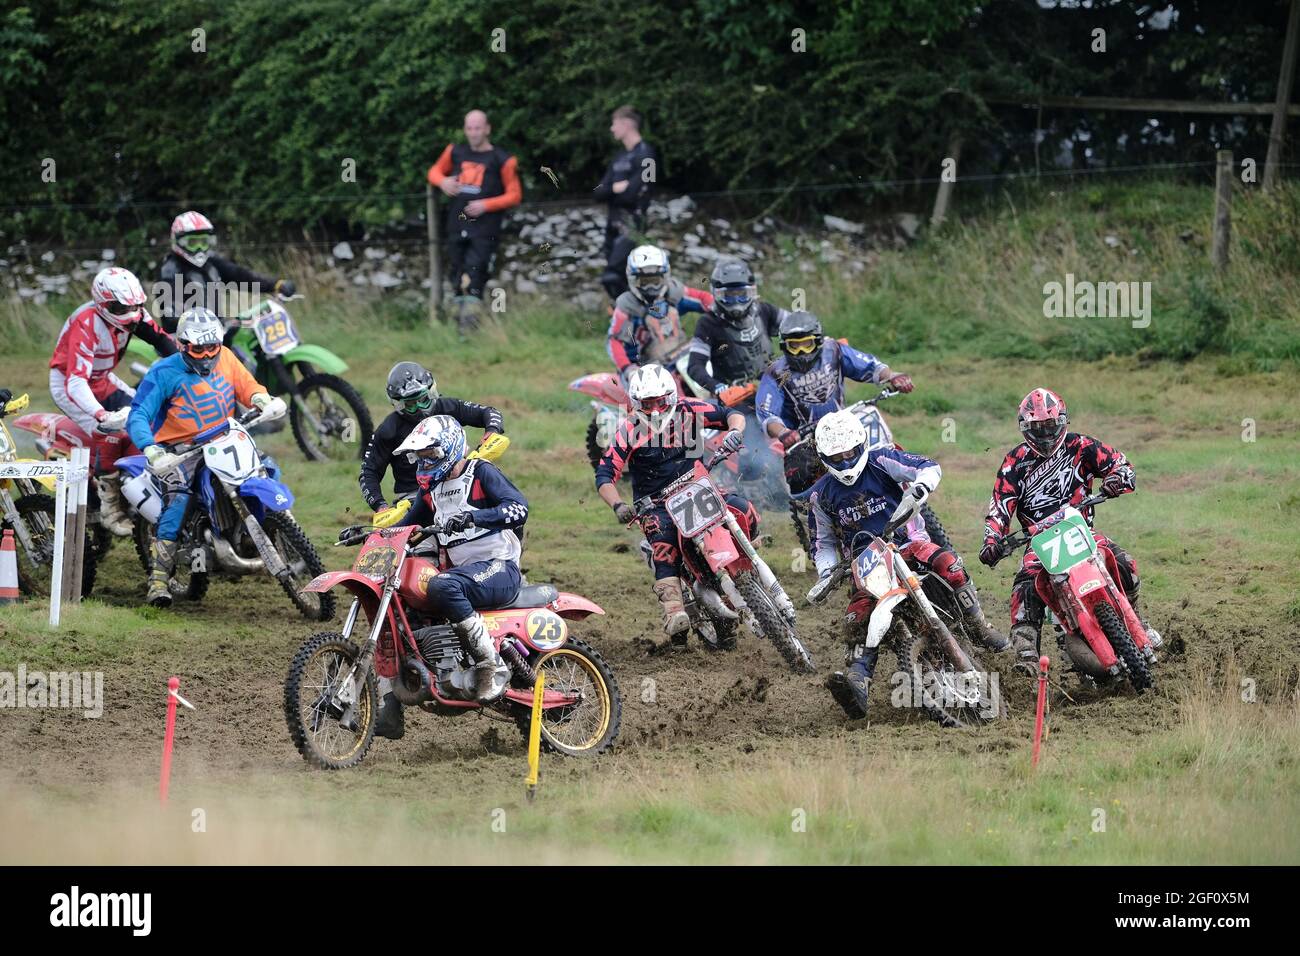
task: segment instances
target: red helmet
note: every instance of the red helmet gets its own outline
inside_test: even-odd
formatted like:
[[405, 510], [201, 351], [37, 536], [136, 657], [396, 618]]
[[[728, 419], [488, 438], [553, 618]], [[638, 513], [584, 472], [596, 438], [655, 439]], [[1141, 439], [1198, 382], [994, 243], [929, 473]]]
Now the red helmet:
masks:
[[1027, 395], [1019, 405], [1018, 420], [1020, 431], [1031, 450], [1041, 457], [1048, 457], [1059, 449], [1064, 440], [1069, 419], [1065, 403], [1055, 392], [1044, 388], [1036, 388]]
[[174, 253], [196, 266], [201, 267], [205, 264], [215, 241], [213, 224], [205, 215], [194, 211], [188, 211], [177, 216], [173, 221], [171, 227], [171, 246]]
[[130, 330], [142, 319], [147, 298], [137, 277], [127, 270], [119, 267], [110, 267], [99, 271], [92, 283], [91, 294], [96, 312], [104, 321], [121, 330]]

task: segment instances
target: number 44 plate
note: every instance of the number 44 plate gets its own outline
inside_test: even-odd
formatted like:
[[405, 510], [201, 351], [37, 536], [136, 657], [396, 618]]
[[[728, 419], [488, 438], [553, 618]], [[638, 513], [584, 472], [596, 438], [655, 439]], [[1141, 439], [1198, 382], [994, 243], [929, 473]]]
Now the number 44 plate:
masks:
[[1030, 539], [1032, 548], [1049, 574], [1060, 574], [1092, 556], [1096, 550], [1096, 545], [1090, 528], [1080, 512], [1072, 507], [1066, 507], [1062, 519]]

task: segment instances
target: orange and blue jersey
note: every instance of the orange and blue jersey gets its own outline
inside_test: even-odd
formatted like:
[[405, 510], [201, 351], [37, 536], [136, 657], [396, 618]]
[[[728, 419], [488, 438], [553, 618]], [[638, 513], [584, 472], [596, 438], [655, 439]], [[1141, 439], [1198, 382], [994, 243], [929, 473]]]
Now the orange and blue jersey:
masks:
[[235, 411], [236, 402], [251, 407], [253, 395], [267, 391], [254, 378], [230, 350], [223, 346], [215, 366], [207, 376], [200, 376], [188, 367], [179, 353], [156, 362], [150, 369], [137, 389], [127, 421], [127, 430], [133, 443], [142, 449], [151, 444], [167, 445], [202, 440], [221, 431]]

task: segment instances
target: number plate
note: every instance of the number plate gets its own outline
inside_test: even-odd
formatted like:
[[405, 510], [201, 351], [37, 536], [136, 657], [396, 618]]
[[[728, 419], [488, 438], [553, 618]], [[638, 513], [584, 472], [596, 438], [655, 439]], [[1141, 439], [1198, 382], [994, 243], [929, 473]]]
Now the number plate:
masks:
[[254, 330], [259, 343], [264, 353], [275, 356], [284, 354], [298, 345], [300, 341], [293, 323], [286, 311], [278, 310], [262, 316], [257, 320]]
[[853, 579], [857, 589], [866, 591], [876, 597], [881, 597], [894, 586], [895, 582], [891, 569], [892, 565], [886, 550], [879, 549], [873, 542], [872, 546], [862, 552], [853, 561]]
[[1080, 512], [1071, 507], [1065, 509], [1060, 521], [1031, 538], [1031, 547], [1049, 574], [1061, 574], [1096, 553], [1096, 545], [1090, 528]]
[[665, 504], [677, 528], [684, 537], [693, 538], [723, 518], [725, 504], [709, 480], [701, 480], [692, 483], [666, 500]]
[[260, 464], [259, 455], [253, 442], [245, 430], [233, 421], [228, 432], [207, 445], [204, 452], [204, 463], [211, 472], [224, 481], [237, 484], [255, 475]]
[[867, 432], [867, 438], [866, 447], [868, 451], [884, 448], [892, 448], [894, 444], [891, 431], [876, 406], [869, 406], [858, 416]]

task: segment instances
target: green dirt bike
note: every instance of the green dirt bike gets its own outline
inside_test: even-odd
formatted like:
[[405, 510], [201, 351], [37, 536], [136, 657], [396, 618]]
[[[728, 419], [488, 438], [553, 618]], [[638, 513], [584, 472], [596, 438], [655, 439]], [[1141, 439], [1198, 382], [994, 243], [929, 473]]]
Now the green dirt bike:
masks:
[[[295, 441], [310, 461], [336, 461], [363, 458], [373, 431], [373, 422], [364, 400], [351, 384], [340, 377], [349, 367], [341, 358], [322, 346], [303, 343], [282, 298], [272, 296], [237, 314], [238, 328], [227, 341], [234, 352], [271, 394], [285, 396], [290, 406], [289, 419]], [[133, 371], [142, 375], [154, 358], [148, 346], [132, 338], [128, 346]]]

